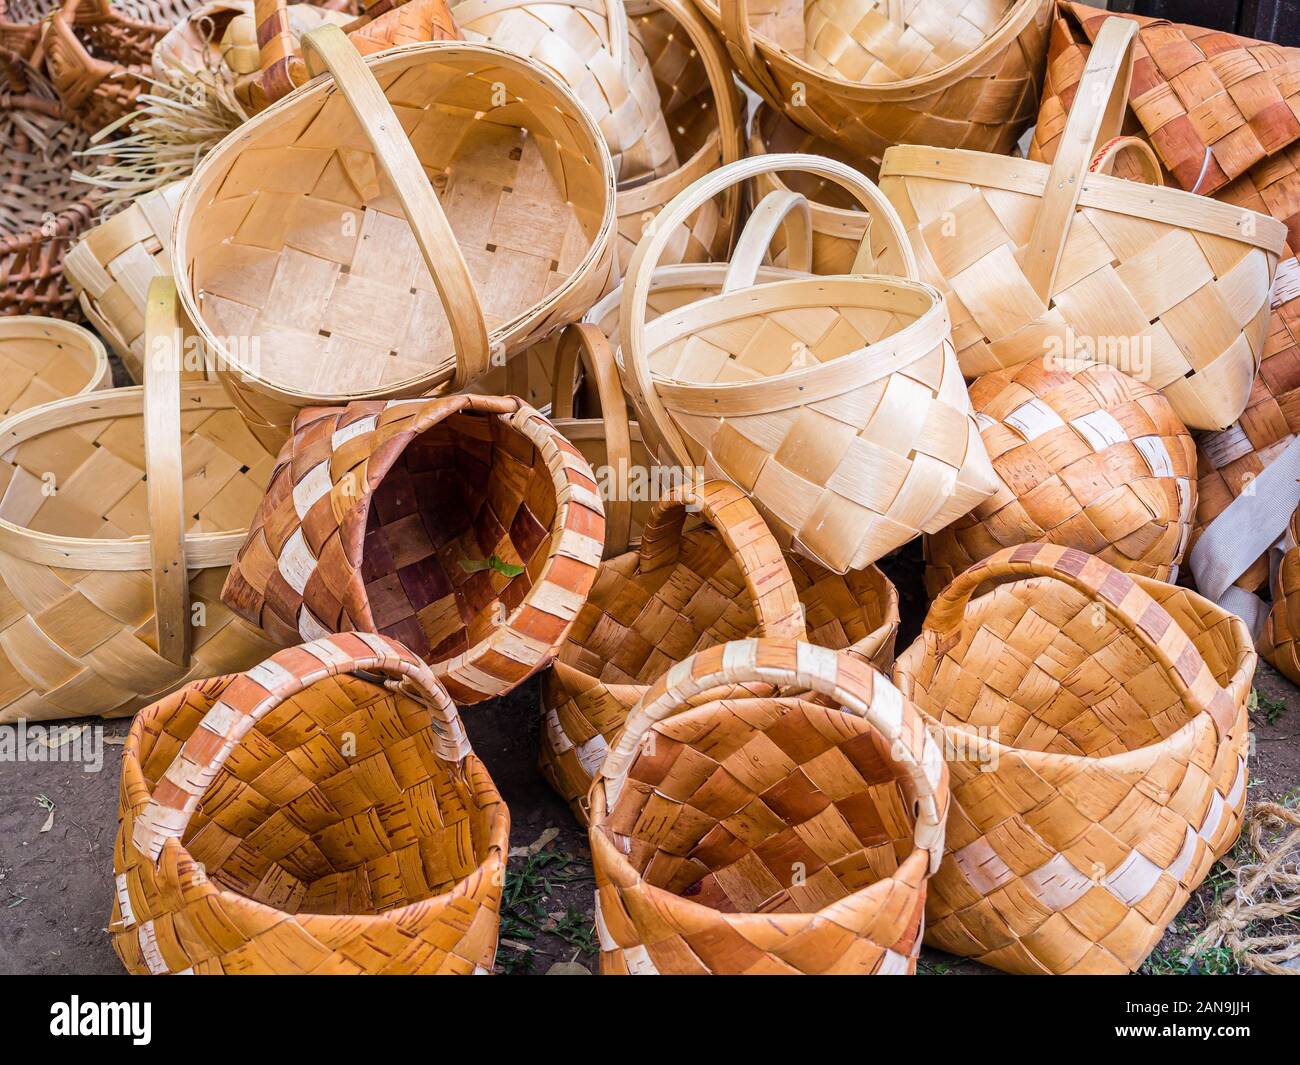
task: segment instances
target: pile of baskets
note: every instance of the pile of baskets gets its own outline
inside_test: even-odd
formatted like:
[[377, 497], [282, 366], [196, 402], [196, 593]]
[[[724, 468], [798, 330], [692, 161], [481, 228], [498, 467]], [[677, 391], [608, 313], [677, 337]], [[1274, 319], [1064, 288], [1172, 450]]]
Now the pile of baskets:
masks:
[[[923, 942], [1016, 973], [1134, 972], [1240, 830], [1247, 786], [1247, 701], [1260, 645], [1300, 683], [1300, 550], [1276, 566], [1272, 619], [1243, 618], [1228, 589], [1269, 550], [1273, 517], [1227, 479], [1239, 460], [1275, 484], [1300, 420], [1271, 318], [1294, 269], [1280, 220], [1192, 191], [1127, 117], [1139, 23], [1116, 17], [1091, 26], [1076, 63], [1047, 63], [1070, 37], [1052, 0], [913, 3], [709, 0], [413, 0], [313, 9], [274, 0], [182, 7], [69, 0], [49, 10], [0, 9], [8, 188], [0, 207], [0, 721], [136, 714], [124, 751], [111, 938], [132, 973], [484, 973], [495, 967], [511, 815], [460, 721], [462, 711], [539, 680], [538, 770], [588, 833], [595, 873], [594, 923], [602, 973], [911, 974]], [[76, 178], [73, 156], [94, 136], [135, 158], [189, 83], [228, 92], [232, 127], [124, 205]], [[1257, 526], [1225, 560], [1221, 546], [1243, 522]], [[1012, 154], [1037, 116], [1031, 159]], [[911, 614], [924, 624], [895, 658]]]

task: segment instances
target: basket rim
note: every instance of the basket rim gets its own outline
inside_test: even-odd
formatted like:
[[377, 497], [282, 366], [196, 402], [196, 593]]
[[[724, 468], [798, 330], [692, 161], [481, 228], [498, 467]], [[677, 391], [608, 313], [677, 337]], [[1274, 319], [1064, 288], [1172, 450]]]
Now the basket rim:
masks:
[[[925, 628], [897, 658], [891, 674], [893, 681], [906, 698], [910, 700], [928, 724], [943, 731], [945, 735], [960, 736], [964, 746], [1002, 756], [1054, 765], [1097, 765], [1119, 772], [1137, 770], [1176, 750], [1194, 749], [1197, 735], [1208, 727], [1211, 734], [1216, 734], [1216, 726], [1209, 712], [1198, 713], [1173, 732], [1151, 743], [1113, 754], [1097, 756], [1043, 751], [1003, 743], [938, 720], [913, 697], [914, 681], [921, 660], [932, 651], [941, 636]], [[1244, 696], [1238, 700], [1232, 689], [1239, 687], [1248, 695], [1257, 659], [1254, 642], [1243, 620], [1190, 589], [1178, 588], [1184, 594], [1195, 597], [1203, 611], [1216, 619], [1216, 624], [1226, 618], [1236, 638], [1236, 665], [1227, 683], [1220, 686], [1238, 704], [1234, 727], [1248, 719]], [[1002, 588], [1029, 581], [1052, 583], [1053, 577], [1038, 576], [1003, 582], [993, 590], [972, 598], [963, 617], [978, 603]], [[1135, 574], [1126, 575], [1141, 587], [1159, 589], [1171, 587], [1167, 582]], [[1171, 614], [1175, 624], [1180, 622]]]
[[[289, 913], [230, 890], [211, 880], [199, 864], [191, 859], [191, 868], [182, 886], [213, 892], [219, 897], [254, 907], [268, 914], [297, 921], [309, 921], [314, 918], [335, 921], [342, 917], [369, 925], [391, 922], [415, 909], [449, 901], [469, 894], [473, 881], [482, 874], [491, 874], [494, 867], [505, 868], [509, 834], [509, 809], [486, 765], [472, 750], [459, 767], [452, 767], [452, 772], [459, 771], [466, 780], [473, 774], [486, 784], [496, 807], [489, 825], [486, 857], [445, 892], [374, 914], [343, 914]], [[132, 819], [141, 815], [152, 796], [139, 759], [139, 747], [146, 722], [150, 723], [170, 712], [170, 707], [197, 687], [221, 688], [242, 674], [234, 673], [188, 684], [141, 711], [132, 722], [123, 751], [119, 791]], [[168, 839], [164, 844], [164, 855], [169, 848], [190, 859], [188, 847], [178, 840]], [[138, 920], [108, 930], [113, 934], [124, 933], [143, 924]], [[161, 867], [166, 859], [161, 855], [154, 868]], [[134, 851], [130, 836], [125, 836], [126, 845]], [[470, 788], [471, 793], [476, 796], [484, 792]], [[130, 801], [132, 796], [138, 796], [139, 802]], [[119, 824], [118, 837], [124, 838]]]
[[[278, 384], [242, 364], [223, 345], [199, 312], [187, 243], [203, 185], [227, 156], [238, 154], [263, 126], [279, 120], [302, 102], [339, 92], [331, 74], [323, 72], [256, 115], [230, 134], [200, 161], [187, 181], [174, 215], [170, 242], [181, 305], [216, 362], [218, 372], [237, 375], [239, 382], [265, 395], [296, 405], [342, 405], [349, 402], [418, 395], [437, 385], [442, 372], [434, 365], [424, 373], [386, 386], [345, 393], [309, 392]], [[600, 167], [606, 192], [601, 223], [583, 257], [567, 279], [536, 303], [488, 332], [489, 349], [499, 348], [528, 323], [543, 316], [572, 291], [591, 279], [612, 253], [617, 219], [617, 192], [612, 160], [599, 128], [568, 86], [539, 64], [497, 45], [459, 41], [433, 41], [395, 46], [362, 58], [371, 71], [393, 64], [410, 70], [424, 60], [472, 58], [515, 69], [569, 104], [568, 117], [584, 130], [595, 149], [593, 162]]]
[[[793, 68], [803, 80], [815, 81], [834, 95], [848, 98], [857, 103], [896, 102], [946, 89], [998, 52], [1004, 50], [1034, 18], [1040, 8], [1053, 4], [1055, 0], [1017, 0], [994, 30], [974, 49], [935, 71], [896, 81], [866, 84], [828, 76], [765, 35], [751, 28], [750, 34], [755, 48], [766, 62], [774, 58]], [[694, 0], [720, 33], [721, 9], [719, 0]]]
[[[0, 344], [6, 338], [5, 334], [18, 334], [25, 337], [35, 337], [38, 331], [47, 331], [64, 334], [68, 343], [79, 346], [90, 358], [90, 366], [85, 383], [76, 391], [61, 399], [84, 395], [111, 382], [111, 369], [105, 344], [96, 334], [74, 322], [36, 315], [0, 317]], [[30, 329], [31, 333], [22, 333], [23, 328]]]
[[[820, 233], [844, 239], [861, 240], [861, 233], [855, 232], [862, 229], [864, 221], [870, 222], [872, 215], [861, 206], [841, 207], [823, 203], [806, 195], [812, 213], [814, 234]], [[772, 155], [762, 131], [761, 122], [770, 115], [793, 124], [785, 114], [761, 98], [754, 111], [751, 128], [747, 141], [748, 156]], [[789, 187], [781, 178], [781, 172], [773, 171], [750, 178], [756, 188], [767, 182], [779, 189], [788, 191]], [[840, 232], [818, 228], [818, 222], [827, 224]]]
[[[1093, 171], [1084, 176], [1078, 205], [1171, 225], [1175, 227], [1250, 244], [1280, 257], [1289, 233], [1285, 224], [1272, 216], [1173, 187], [1149, 185]], [[882, 185], [887, 178], [917, 178], [975, 185], [1042, 198], [1052, 167], [1049, 163], [969, 150], [902, 145], [885, 150], [879, 175]]]
[[[906, 348], [915, 349], [914, 362], [950, 340], [950, 322], [944, 297], [930, 283], [882, 275], [797, 275], [765, 282], [730, 293], [718, 293], [668, 311], [646, 324], [646, 355], [700, 327], [701, 312], [722, 312], [709, 318], [709, 326], [748, 316], [743, 310], [743, 304], [770, 304], [755, 309], [764, 314], [785, 308], [771, 306], [771, 295], [823, 290], [829, 284], [845, 284], [878, 290], [903, 289], [928, 299], [930, 307], [908, 324], [880, 340], [826, 362], [753, 381], [705, 384], [669, 378], [653, 372], [653, 380], [663, 399], [673, 399], [673, 410], [709, 416], [722, 398], [733, 407], [743, 402], [762, 408], [779, 402], [789, 407], [791, 387], [803, 393], [795, 402], [803, 405], [845, 392], [844, 376], [862, 370], [886, 354]], [[722, 267], [721, 274], [729, 264], [701, 264]]]
[[[62, 569], [87, 569], [119, 572], [151, 569], [151, 536], [145, 533], [116, 539], [61, 536], [55, 533], [38, 532], [0, 516], [0, 550], [31, 563]], [[0, 422], [0, 455], [8, 455], [14, 448], [45, 433], [90, 422], [144, 415], [144, 386], [129, 386], [82, 393], [33, 407]], [[231, 565], [246, 536], [247, 529], [222, 532], [188, 532], [185, 537], [186, 558], [191, 571]], [[216, 412], [234, 408], [220, 384], [183, 382], [182, 386], [183, 414], [197, 410]]]

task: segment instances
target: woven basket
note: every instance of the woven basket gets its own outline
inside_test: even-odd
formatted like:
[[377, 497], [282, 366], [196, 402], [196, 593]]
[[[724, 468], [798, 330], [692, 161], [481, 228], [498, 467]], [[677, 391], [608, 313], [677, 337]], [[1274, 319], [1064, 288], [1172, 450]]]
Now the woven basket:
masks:
[[1297, 544], [1300, 533], [1300, 509], [1293, 514], [1284, 539], [1285, 548], [1272, 574], [1270, 583], [1272, 604], [1258, 644], [1260, 654], [1293, 683], [1300, 684], [1300, 549]]
[[[796, 555], [784, 558], [756, 511], [733, 484], [714, 481], [672, 489], [651, 510], [640, 549], [606, 561], [542, 689], [543, 728], [540, 752], [540, 771], [585, 824], [585, 798], [595, 772], [622, 730], [629, 712], [651, 682], [690, 654], [719, 643], [751, 636], [804, 637], [821, 647], [847, 651], [882, 670], [890, 668], [899, 619], [897, 591], [875, 566], [839, 577]], [[697, 508], [711, 526], [684, 527], [685, 513]]]
[[59, 10], [46, 20], [38, 53], [53, 85], [68, 112], [87, 132], [95, 133], [133, 111], [136, 99], [152, 74], [151, 62], [154, 45], [167, 33], [171, 26], [135, 21], [114, 10], [111, 0], [65, 0]]
[[155, 277], [172, 277], [169, 243], [176, 208], [184, 188], [183, 180], [139, 197], [124, 210], [85, 232], [64, 258], [64, 273], [87, 319], [107, 339], [132, 379], [138, 383], [143, 380], [145, 307], [148, 288]]
[[344, 407], [303, 411], [281, 453], [264, 499], [222, 592], [225, 603], [284, 645], [340, 631], [378, 632], [399, 641], [430, 663], [439, 680], [461, 706], [504, 694], [550, 662], [591, 588], [602, 553], [604, 516], [590, 469], [577, 451], [541, 415], [518, 399], [462, 395], [438, 399], [355, 403]]
[[934, 598], [964, 569], [1003, 548], [1038, 541], [1072, 547], [1098, 556], [1122, 571], [1169, 581], [1186, 553], [1195, 509], [1195, 444], [1165, 398], [1142, 383], [1103, 363], [1069, 364], [1045, 357], [979, 378], [969, 390], [980, 432], [1001, 483], [997, 492], [965, 516], [925, 539], [927, 592]]
[[[913, 706], [881, 675], [856, 658], [791, 640], [745, 640], [706, 650], [684, 661], [655, 683], [634, 710], [592, 788], [590, 840], [597, 885], [596, 921], [603, 974], [911, 974], [920, 948], [927, 877], [940, 865], [949, 793], [942, 753]], [[710, 700], [707, 692], [761, 684], [813, 691], [833, 703], [825, 706], [793, 698], [755, 696]]]
[[622, 0], [460, 0], [452, 5], [452, 15], [467, 40], [484, 41], [508, 50], [549, 71], [579, 99], [605, 138], [619, 183], [661, 177], [677, 170], [679, 159], [662, 110], [650, 62], [640, 41], [629, 32], [629, 19]]
[[7, 417], [41, 404], [111, 387], [111, 370], [104, 346], [93, 334], [74, 324], [54, 319], [31, 317], [0, 318], [0, 417]]
[[[739, 74], [765, 101], [803, 128], [879, 165], [884, 150], [899, 143], [929, 144], [1007, 154], [1037, 114], [1037, 88], [1046, 54], [1052, 0], [927, 0], [923, 3], [887, 3], [882, 11], [879, 0], [781, 0], [751, 14], [748, 0], [698, 0], [699, 8], [724, 37]], [[806, 24], [835, 13], [837, 7], [851, 20], [847, 31], [818, 25], [810, 37]]]
[[1128, 92], [1135, 24], [1114, 18], [1099, 33], [1058, 153], [1052, 165], [912, 146], [891, 150], [882, 169], [881, 186], [903, 218], [926, 277], [947, 293], [961, 368], [968, 377], [1006, 368], [1045, 354], [1075, 355], [1079, 346], [1090, 346], [1096, 358], [1129, 370], [1139, 364], [1150, 367], [1146, 383], [1162, 391], [1189, 428], [1224, 428], [1243, 410], [1266, 342], [1270, 286], [1286, 231], [1277, 221], [1187, 193], [1087, 172], [1097, 149], [1117, 134]]
[[[942, 732], [954, 795], [943, 866], [929, 885], [926, 943], [1016, 973], [1124, 973], [1138, 968], [1218, 857], [1230, 850], [1240, 828], [1246, 794], [1247, 698], [1257, 661], [1249, 634], [1241, 620], [1188, 590], [1122, 572], [1078, 550], [1031, 543], [1000, 552], [968, 569], [932, 604], [920, 637], [899, 659], [893, 676], [903, 694]], [[973, 600], [977, 587], [1006, 577], [1017, 579]]]
[[180, 385], [178, 345], [165, 341], [180, 334], [173, 288], [161, 279], [150, 298], [151, 378], [146, 388], [119, 388], [67, 398], [22, 412], [0, 426], [0, 723], [93, 715], [110, 717], [129, 714], [190, 680], [248, 667], [272, 652], [273, 646], [219, 603], [218, 592], [271, 472], [271, 463], [216, 384]]
[[[633, 37], [645, 48], [680, 166], [650, 181], [628, 183], [618, 189], [618, 263], [625, 268], [646, 226], [668, 202], [694, 181], [721, 166], [743, 156], [741, 99], [721, 41], [689, 0], [639, 0], [628, 8]], [[731, 245], [741, 210], [740, 188], [729, 193], [721, 204], [711, 199], [685, 221], [665, 253], [666, 262], [700, 262], [724, 259]]]
[[[97, 196], [72, 178], [77, 154], [89, 145], [88, 137], [66, 119], [60, 103], [30, 93], [0, 94], [0, 315], [27, 315], [76, 318], [76, 297], [63, 277], [62, 261], [69, 247], [92, 222]], [[0, 74], [17, 69], [0, 54]]]
[[496, 47], [445, 42], [407, 46], [362, 61], [337, 26], [326, 25], [302, 38], [333, 71], [248, 122], [201, 161], [181, 197], [173, 255], [185, 308], [202, 333], [226, 385], [264, 442], [276, 450], [297, 410], [305, 406], [417, 395], [444, 388], [458, 390], [487, 371], [490, 351], [507, 357], [581, 314], [608, 284], [612, 262], [614, 190], [612, 169], [598, 131], [573, 96], [542, 68]]
[[[724, 167], [676, 197], [638, 248], [624, 285], [620, 318], [622, 360], [639, 421], [669, 449], [662, 459], [729, 479], [750, 493], [783, 547], [796, 549], [836, 572], [862, 568], [922, 532], [941, 529], [993, 492], [997, 483], [970, 412], [967, 394], [954, 356], [943, 299], [931, 286], [912, 280], [917, 270], [897, 216], [873, 185], [848, 166], [817, 156], [771, 155]], [[741, 237], [729, 281], [720, 296], [681, 308], [646, 325], [646, 303], [658, 258], [674, 226], [700, 203], [734, 183], [775, 171], [801, 171], [829, 179], [855, 195], [889, 229], [909, 278], [870, 276], [804, 277], [753, 285], [762, 251]], [[791, 193], [771, 206], [797, 206]]]
[[[256, 0], [254, 15], [254, 40], [259, 50], [257, 75], [238, 81], [237, 96], [251, 114], [259, 112], [309, 80], [307, 65], [291, 27], [288, 0]], [[462, 39], [444, 0], [377, 0], [362, 16], [343, 27], [359, 52], [364, 55], [407, 44]]]
[[510, 815], [488, 773], [473, 751], [453, 702], [421, 662], [399, 644], [372, 634], [346, 634], [287, 649], [246, 672], [193, 683], [139, 715], [124, 746], [118, 836], [114, 853], [115, 899], [109, 928], [115, 951], [132, 974], [467, 974], [490, 972], [496, 950]]

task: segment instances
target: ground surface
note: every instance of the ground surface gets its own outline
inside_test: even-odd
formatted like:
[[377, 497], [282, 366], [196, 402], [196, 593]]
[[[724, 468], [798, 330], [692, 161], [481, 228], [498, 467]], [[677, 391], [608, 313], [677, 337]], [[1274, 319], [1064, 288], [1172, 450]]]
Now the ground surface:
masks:
[[[0, 765], [0, 974], [111, 974], [123, 972], [105, 933], [112, 897], [111, 873], [121, 752], [129, 721], [106, 722], [103, 771], [86, 774], [78, 763], [24, 763]], [[512, 812], [512, 849], [498, 970], [509, 973], [544, 973], [554, 964], [576, 962], [596, 969], [591, 915], [593, 884], [585, 835], [536, 771], [538, 692], [535, 680], [508, 697], [469, 710], [464, 717], [476, 750], [486, 763]], [[1250, 799], [1277, 798], [1300, 792], [1300, 691], [1265, 665], [1255, 680], [1261, 706], [1252, 714], [1256, 749], [1250, 765]], [[1181, 913], [1146, 966], [1150, 972], [1236, 971], [1225, 952], [1208, 952], [1184, 963], [1180, 950], [1205, 923], [1208, 909], [1230, 878], [1219, 865]], [[900, 649], [916, 634], [922, 609], [917, 558], [904, 556], [886, 566], [901, 591], [904, 620]], [[918, 971], [933, 974], [992, 973], [980, 965], [926, 949]]]

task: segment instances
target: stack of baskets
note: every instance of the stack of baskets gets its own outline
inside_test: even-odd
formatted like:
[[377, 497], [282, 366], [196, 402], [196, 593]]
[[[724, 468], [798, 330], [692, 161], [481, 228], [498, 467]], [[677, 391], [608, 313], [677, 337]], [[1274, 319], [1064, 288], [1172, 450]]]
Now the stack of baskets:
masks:
[[[742, 0], [384, 0], [353, 13], [232, 2], [196, 48], [223, 63], [244, 117], [179, 180], [103, 215], [72, 178], [72, 154], [136, 107], [153, 44], [184, 10], [63, 0], [34, 31], [0, 17], [8, 175], [0, 228], [0, 721], [139, 713], [124, 751], [112, 925], [113, 946], [132, 973], [490, 972], [499, 936], [510, 816], [459, 715], [539, 677], [538, 771], [588, 831], [595, 874], [594, 927], [603, 973], [913, 973], [922, 941], [1015, 973], [1133, 972], [1240, 830], [1246, 792], [1247, 700], [1257, 656], [1249, 630], [1225, 605], [1174, 584], [1197, 530], [1243, 492], [1239, 473], [1291, 439], [1294, 350], [1271, 338], [1269, 293], [1287, 237], [1281, 222], [1165, 184], [1165, 153], [1126, 133], [1135, 23], [1104, 21], [1068, 100], [1055, 88], [1034, 141], [1051, 163], [1011, 155], [1039, 107], [1051, 0], [787, 0], [753, 9]], [[1300, 682], [1300, 566], [1294, 524], [1263, 646]], [[901, 602], [929, 602], [920, 634], [895, 662]], [[927, 573], [890, 556], [923, 536]], [[747, 129], [736, 75], [762, 99]], [[108, 349], [137, 385], [112, 389]], [[82, 313], [108, 344], [66, 321]]]

